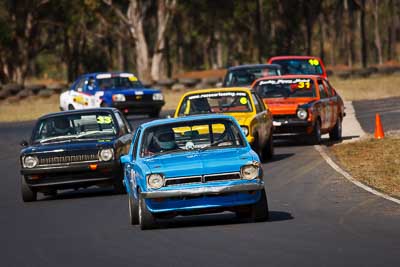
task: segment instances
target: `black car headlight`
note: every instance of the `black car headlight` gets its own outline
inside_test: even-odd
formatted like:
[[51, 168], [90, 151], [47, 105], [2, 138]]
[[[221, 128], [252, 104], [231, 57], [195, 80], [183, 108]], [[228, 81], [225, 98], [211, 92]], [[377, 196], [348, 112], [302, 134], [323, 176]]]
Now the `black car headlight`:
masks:
[[152, 189], [158, 189], [164, 186], [164, 184], [165, 180], [163, 175], [161, 174], [151, 174], [147, 176], [147, 186]]
[[109, 148], [105, 149], [101, 149], [99, 153], [99, 159], [102, 161], [109, 161], [113, 159], [114, 155], [114, 150], [112, 148]]
[[153, 100], [156, 101], [160, 101], [164, 99], [162, 93], [154, 93], [152, 97]]
[[23, 161], [23, 167], [28, 168], [33, 168], [37, 166], [38, 162], [38, 158], [35, 156], [26, 156], [25, 158], [24, 156], [22, 163]]
[[242, 179], [250, 180], [258, 178], [260, 172], [260, 168], [259, 164], [249, 164], [241, 167], [241, 175]]
[[306, 110], [302, 108], [300, 108], [299, 110], [298, 108], [297, 114], [298, 118], [303, 120], [307, 118], [308, 114], [307, 110]]

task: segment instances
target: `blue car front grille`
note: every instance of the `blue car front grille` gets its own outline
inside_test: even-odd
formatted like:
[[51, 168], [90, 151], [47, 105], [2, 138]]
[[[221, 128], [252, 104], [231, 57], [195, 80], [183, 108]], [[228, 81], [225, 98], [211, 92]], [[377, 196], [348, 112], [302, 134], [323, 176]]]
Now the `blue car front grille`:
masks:
[[165, 186], [172, 186], [186, 184], [200, 183], [204, 183], [218, 181], [237, 180], [241, 179], [241, 176], [239, 172], [231, 172], [233, 173], [228, 173], [212, 174], [200, 176], [189, 176], [181, 177], [167, 178], [165, 181]]

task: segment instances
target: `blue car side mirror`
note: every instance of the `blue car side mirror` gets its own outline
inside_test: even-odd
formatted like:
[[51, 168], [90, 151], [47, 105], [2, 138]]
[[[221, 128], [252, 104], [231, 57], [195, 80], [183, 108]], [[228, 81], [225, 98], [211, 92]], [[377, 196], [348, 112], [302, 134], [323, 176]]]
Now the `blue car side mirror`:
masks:
[[123, 155], [122, 157], [121, 155], [120, 162], [123, 164], [130, 163], [131, 159], [130, 161], [130, 156], [128, 155]]

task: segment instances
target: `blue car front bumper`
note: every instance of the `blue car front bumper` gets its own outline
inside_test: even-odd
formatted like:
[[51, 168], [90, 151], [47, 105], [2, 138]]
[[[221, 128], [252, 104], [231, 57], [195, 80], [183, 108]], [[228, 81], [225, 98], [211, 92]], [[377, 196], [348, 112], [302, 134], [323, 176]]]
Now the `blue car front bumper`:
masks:
[[233, 184], [229, 183], [224, 185], [207, 186], [165, 190], [141, 192], [141, 195], [146, 199], [146, 203], [149, 210], [154, 213], [165, 212], [175, 212], [195, 210], [217, 208], [223, 209], [238, 206], [250, 205], [256, 203], [260, 198], [260, 190], [264, 190], [264, 181], [256, 179], [256, 181], [248, 182], [242, 182]]

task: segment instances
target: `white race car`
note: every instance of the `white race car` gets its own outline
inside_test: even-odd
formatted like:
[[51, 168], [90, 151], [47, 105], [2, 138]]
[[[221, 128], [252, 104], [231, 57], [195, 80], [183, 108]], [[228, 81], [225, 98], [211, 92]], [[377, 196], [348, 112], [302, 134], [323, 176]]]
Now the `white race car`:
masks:
[[152, 117], [158, 117], [162, 107], [165, 103], [163, 96], [160, 90], [155, 89], [145, 88], [134, 74], [118, 72], [119, 73], [91, 73], [80, 76], [72, 85], [69, 90], [60, 95], [60, 110], [68, 110], [99, 107], [113, 107], [117, 108], [126, 114], [148, 114]]

